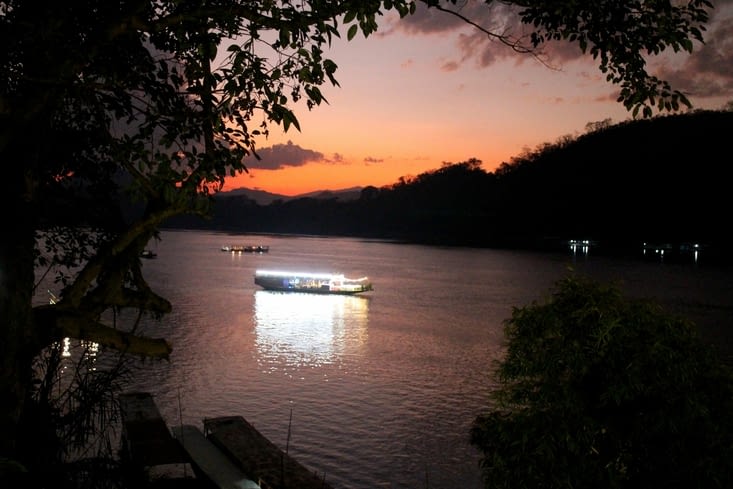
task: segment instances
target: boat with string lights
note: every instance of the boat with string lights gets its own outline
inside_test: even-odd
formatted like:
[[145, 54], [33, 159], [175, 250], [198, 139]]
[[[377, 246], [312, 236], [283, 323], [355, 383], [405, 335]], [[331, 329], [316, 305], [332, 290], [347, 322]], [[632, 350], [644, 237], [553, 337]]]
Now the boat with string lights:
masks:
[[234, 254], [249, 253], [267, 253], [269, 250], [269, 246], [263, 245], [226, 245], [221, 247], [221, 251], [226, 252], [230, 252]]
[[326, 294], [336, 294], [349, 295], [372, 291], [373, 286], [367, 277], [353, 278], [348, 278], [339, 273], [324, 273], [296, 272], [272, 270], [256, 270], [254, 280], [255, 284], [266, 290], [288, 292], [300, 292]]

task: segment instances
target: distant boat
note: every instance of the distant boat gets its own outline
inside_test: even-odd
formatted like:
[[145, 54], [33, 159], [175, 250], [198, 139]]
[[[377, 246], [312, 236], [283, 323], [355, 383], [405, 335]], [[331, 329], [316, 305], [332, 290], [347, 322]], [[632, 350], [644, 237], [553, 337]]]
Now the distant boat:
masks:
[[347, 295], [365, 292], [373, 290], [373, 286], [367, 277], [351, 279], [337, 273], [318, 273], [256, 270], [254, 282], [265, 290], [295, 292], [301, 292], [325, 294], [343, 294]]
[[225, 252], [238, 253], [265, 253], [269, 251], [269, 246], [257, 245], [246, 246], [232, 245], [225, 245], [227, 246], [222, 246], [221, 251]]
[[157, 257], [157, 254], [151, 250], [145, 249], [140, 254], [140, 258], [152, 259]]

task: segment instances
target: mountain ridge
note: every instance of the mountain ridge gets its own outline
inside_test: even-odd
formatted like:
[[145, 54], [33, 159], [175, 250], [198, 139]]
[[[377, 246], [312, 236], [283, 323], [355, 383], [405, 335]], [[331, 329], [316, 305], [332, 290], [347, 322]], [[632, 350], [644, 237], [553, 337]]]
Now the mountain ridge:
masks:
[[282, 194], [272, 193], [264, 190], [245, 187], [241, 187], [217, 194], [217, 197], [239, 197], [244, 196], [254, 201], [260, 205], [268, 205], [275, 201], [280, 200], [284, 202], [304, 198], [335, 199], [339, 201], [344, 201], [355, 200], [359, 198], [361, 192], [364, 187], [357, 186], [348, 188], [333, 190], [318, 190], [290, 196]]

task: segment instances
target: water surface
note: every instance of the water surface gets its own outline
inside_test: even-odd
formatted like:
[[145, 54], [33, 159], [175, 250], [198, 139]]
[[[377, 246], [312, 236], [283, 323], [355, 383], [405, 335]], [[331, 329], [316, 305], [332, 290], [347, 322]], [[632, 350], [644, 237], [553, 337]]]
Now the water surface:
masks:
[[[514, 307], [545, 299], [555, 281], [573, 269], [606, 280], [620, 281], [632, 294], [653, 297], [703, 322], [707, 331], [727, 339], [733, 291], [730, 269], [709, 269], [695, 265], [618, 260], [575, 254], [554, 254], [410, 245], [351, 239], [312, 237], [242, 236], [194, 231], [166, 231], [155, 248], [157, 259], [144, 261], [144, 273], [155, 290], [171, 301], [175, 310], [158, 325], [148, 325], [147, 334], [169, 338], [174, 349], [169, 363], [148, 363], [136, 388], [151, 391], [168, 423], [201, 424], [206, 417], [242, 415], [273, 441], [338, 488], [482, 488], [477, 451], [469, 444], [469, 429], [474, 418], [486, 410], [493, 362], [502, 355], [502, 324]], [[351, 277], [369, 276], [375, 291], [359, 296], [332, 296], [267, 292], [254, 285], [254, 271], [259, 268], [342, 273]], [[219, 251], [223, 245], [269, 245], [268, 254], [235, 254]]]

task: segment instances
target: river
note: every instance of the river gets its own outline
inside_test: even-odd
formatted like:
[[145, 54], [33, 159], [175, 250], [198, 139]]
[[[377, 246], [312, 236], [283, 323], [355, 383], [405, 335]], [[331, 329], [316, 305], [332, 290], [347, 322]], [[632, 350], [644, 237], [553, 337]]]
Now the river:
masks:
[[[173, 303], [174, 311], [159, 323], [146, 323], [146, 335], [166, 337], [174, 346], [170, 362], [147, 362], [134, 388], [151, 392], [168, 423], [202, 424], [204, 418], [238, 415], [251, 422], [266, 436], [339, 489], [376, 488], [482, 488], [478, 452], [469, 444], [469, 429], [474, 418], [487, 409], [487, 398], [492, 387], [491, 364], [502, 356], [502, 326], [514, 308], [547, 298], [554, 283], [571, 270], [620, 283], [629, 295], [656, 298], [671, 310], [695, 319], [707, 335], [727, 353], [733, 307], [733, 275], [730, 268], [601, 257], [589, 252], [548, 253], [426, 246], [341, 238], [249, 235], [167, 230], [152, 248], [158, 257], [144, 262], [144, 274], [154, 289]], [[332, 296], [267, 292], [254, 285], [254, 272], [261, 268], [344, 273], [347, 277], [369, 276], [375, 289], [360, 296]], [[259, 254], [221, 252], [223, 245], [267, 245], [270, 252]]]

